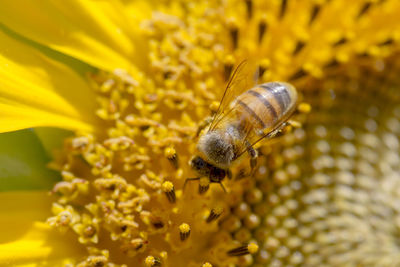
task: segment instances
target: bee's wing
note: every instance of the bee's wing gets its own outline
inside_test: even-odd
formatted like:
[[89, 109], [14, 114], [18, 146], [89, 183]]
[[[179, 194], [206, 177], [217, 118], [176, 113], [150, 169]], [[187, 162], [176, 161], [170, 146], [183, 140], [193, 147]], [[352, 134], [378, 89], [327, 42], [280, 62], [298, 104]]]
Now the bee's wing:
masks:
[[[245, 138], [242, 140], [244, 149], [239, 153], [238, 152], [238, 157], [239, 157], [247, 151], [250, 147], [254, 147], [256, 144], [265, 139], [272, 138], [276, 136], [276, 134], [287, 124], [284, 122], [275, 127], [275, 128], [260, 136], [261, 135], [256, 135], [254, 131], [251, 130], [253, 129], [244, 129], [247, 131], [246, 134]], [[249, 144], [248, 140], [256, 140], [250, 143]]]
[[223, 121], [224, 121], [233, 113], [234, 107], [230, 105], [235, 98], [246, 90], [251, 88], [257, 83], [258, 77], [258, 69], [255, 63], [248, 60], [243, 60], [235, 69], [231, 75], [225, 89], [217, 111], [214, 116], [208, 131], [212, 131], [214, 129]]

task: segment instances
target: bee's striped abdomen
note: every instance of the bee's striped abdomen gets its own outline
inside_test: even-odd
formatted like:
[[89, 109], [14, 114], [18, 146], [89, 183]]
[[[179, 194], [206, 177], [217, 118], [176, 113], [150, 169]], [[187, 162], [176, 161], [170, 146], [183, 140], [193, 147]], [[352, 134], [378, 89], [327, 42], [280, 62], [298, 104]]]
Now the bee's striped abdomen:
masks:
[[295, 88], [290, 84], [282, 82], [271, 82], [258, 85], [237, 97], [238, 111], [248, 123], [253, 123], [255, 128], [262, 129], [274, 128], [288, 118], [295, 108], [297, 100], [297, 93]]

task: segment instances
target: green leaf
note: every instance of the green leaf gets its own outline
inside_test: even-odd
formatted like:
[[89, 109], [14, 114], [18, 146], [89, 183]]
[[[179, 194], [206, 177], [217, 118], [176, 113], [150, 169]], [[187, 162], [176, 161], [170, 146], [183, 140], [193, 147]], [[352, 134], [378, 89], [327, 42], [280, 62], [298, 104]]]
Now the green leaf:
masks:
[[39, 128], [34, 128], [34, 132], [37, 136], [42, 144], [47, 153], [47, 154], [51, 159], [54, 152], [62, 150], [64, 141], [67, 137], [73, 136], [73, 132], [68, 130], [56, 128], [48, 127], [37, 127]]
[[60, 180], [60, 174], [57, 172], [49, 169], [45, 166], [50, 162], [50, 159], [36, 134], [30, 129], [0, 134], [0, 191], [29, 190], [47, 190], [51, 188], [56, 181]]

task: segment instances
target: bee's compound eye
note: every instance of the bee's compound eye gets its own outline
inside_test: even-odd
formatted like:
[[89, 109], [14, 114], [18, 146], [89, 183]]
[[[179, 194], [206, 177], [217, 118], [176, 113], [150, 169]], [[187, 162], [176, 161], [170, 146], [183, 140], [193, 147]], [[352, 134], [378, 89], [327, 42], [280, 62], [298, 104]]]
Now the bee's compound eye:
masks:
[[205, 166], [205, 164], [204, 160], [199, 157], [198, 156], [197, 163], [198, 167], [201, 168]]
[[200, 169], [204, 168], [205, 164], [204, 160], [202, 159], [198, 156], [194, 158], [193, 158], [191, 162], [192, 167], [196, 169]]

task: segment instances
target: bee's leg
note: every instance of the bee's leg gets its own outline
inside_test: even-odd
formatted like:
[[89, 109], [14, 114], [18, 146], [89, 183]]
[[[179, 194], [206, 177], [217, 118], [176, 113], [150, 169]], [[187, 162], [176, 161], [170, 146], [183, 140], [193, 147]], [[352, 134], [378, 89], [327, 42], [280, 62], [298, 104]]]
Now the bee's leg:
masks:
[[250, 156], [250, 168], [251, 166], [250, 176], [252, 176], [254, 174], [255, 168], [257, 164], [258, 153], [252, 146], [248, 146], [248, 148], [247, 149]]
[[228, 193], [227, 192], [223, 184], [221, 183], [223, 182], [216, 182], [214, 183], [218, 183], [222, 188], [224, 192], [224, 193]]
[[199, 124], [195, 137], [198, 137], [199, 136], [201, 131], [208, 126], [209, 126], [212, 121], [212, 117], [208, 117], [205, 119]]
[[230, 181], [232, 178], [232, 173], [230, 169], [227, 169], [227, 176]]
[[272, 131], [266, 135], [265, 134], [265, 138], [270, 138], [279, 137], [283, 135], [282, 131], [286, 126], [291, 125], [287, 122], [282, 123], [278, 128], [277, 128]]
[[200, 177], [195, 177], [197, 178], [187, 178], [184, 183], [182, 191], [183, 190], [184, 191], [186, 186], [189, 181], [201, 180], [200, 179]]

